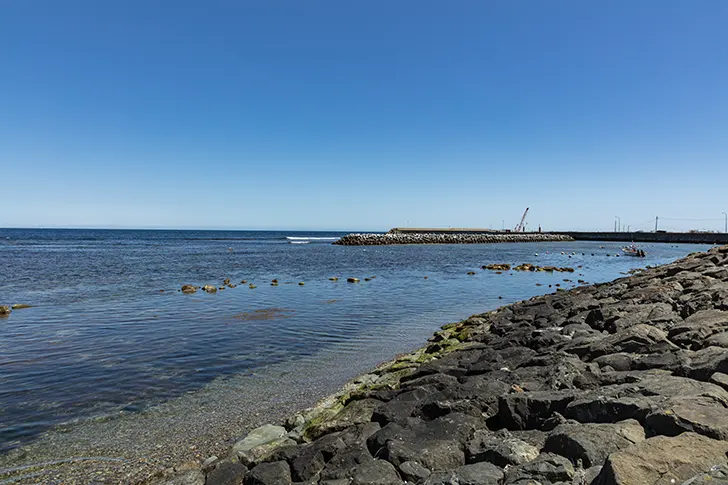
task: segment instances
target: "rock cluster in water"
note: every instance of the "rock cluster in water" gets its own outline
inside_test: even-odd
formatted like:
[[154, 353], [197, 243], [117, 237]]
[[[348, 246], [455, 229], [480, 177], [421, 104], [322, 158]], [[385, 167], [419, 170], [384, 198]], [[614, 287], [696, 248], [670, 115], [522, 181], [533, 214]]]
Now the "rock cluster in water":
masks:
[[9, 316], [13, 310], [18, 310], [23, 309], [32, 308], [32, 306], [27, 304], [16, 304], [9, 305], [0, 305], [0, 318], [4, 318]]
[[349, 234], [332, 243], [332, 244], [349, 246], [370, 245], [417, 244], [462, 244], [485, 243], [530, 242], [573, 241], [572, 237], [565, 235], [533, 233], [399, 233], [395, 232], [382, 234], [366, 233]]
[[542, 266], [535, 265], [529, 264], [522, 264], [513, 268], [514, 270], [519, 271], [524, 271], [547, 272], [568, 272], [572, 273], [575, 271], [574, 268], [568, 267]]
[[728, 484], [728, 246], [607, 283], [534, 298], [447, 325], [430, 339], [429, 346], [385, 364], [357, 379], [316, 407], [289, 418], [285, 425], [261, 427], [236, 444], [228, 457], [208, 459], [203, 469], [188, 473], [186, 482], [162, 482], [207, 485], [242, 483], [249, 485], [304, 483], [334, 485], [404, 484], [569, 485]]

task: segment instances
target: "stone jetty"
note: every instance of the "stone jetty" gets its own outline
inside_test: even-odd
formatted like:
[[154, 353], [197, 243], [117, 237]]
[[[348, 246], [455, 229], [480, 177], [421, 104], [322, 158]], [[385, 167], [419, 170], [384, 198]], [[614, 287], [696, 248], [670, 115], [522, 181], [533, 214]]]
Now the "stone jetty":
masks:
[[567, 235], [535, 233], [412, 233], [389, 232], [387, 233], [359, 233], [349, 234], [334, 242], [335, 245], [353, 246], [372, 245], [432, 244], [471, 244], [494, 243], [535, 242], [564, 241], [574, 241], [572, 237]]
[[424, 347], [380, 366], [314, 407], [290, 417], [282, 426], [269, 425], [256, 429], [235, 445], [227, 456], [213, 458], [178, 475], [159, 478], [154, 483], [200, 485], [244, 484], [399, 485], [406, 483], [433, 485], [663, 485], [728, 484], [728, 247], [721, 247], [607, 283], [539, 296], [444, 326]]

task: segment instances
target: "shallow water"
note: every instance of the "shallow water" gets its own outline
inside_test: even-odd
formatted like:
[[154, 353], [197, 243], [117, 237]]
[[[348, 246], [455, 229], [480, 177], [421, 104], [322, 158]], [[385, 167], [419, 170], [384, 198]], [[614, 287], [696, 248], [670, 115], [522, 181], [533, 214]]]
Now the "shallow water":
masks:
[[[263, 370], [274, 365], [278, 372], [293, 372], [325, 354], [341, 378], [353, 376], [390, 357], [421, 345], [438, 326], [514, 301], [576, 285], [577, 278], [593, 283], [610, 280], [635, 267], [668, 262], [707, 246], [654, 244], [642, 245], [649, 257], [643, 259], [616, 257], [620, 244], [590, 242], [358, 247], [333, 246], [329, 243], [340, 233], [320, 233], [215, 231], [0, 230], [0, 304], [25, 303], [34, 305], [0, 321], [0, 451], [26, 443], [56, 424], [139, 411], [209, 385], [221, 378], [259, 374], [268, 386], [276, 381]], [[500, 275], [479, 269], [481, 265], [500, 262], [579, 267], [575, 273], [532, 273], [506, 272]], [[223, 278], [257, 284], [254, 290], [244, 284], [211, 294], [184, 295], [177, 291], [184, 284], [221, 286]], [[357, 285], [344, 281], [350, 275], [362, 279]], [[279, 286], [270, 286], [271, 279], [279, 279]]]

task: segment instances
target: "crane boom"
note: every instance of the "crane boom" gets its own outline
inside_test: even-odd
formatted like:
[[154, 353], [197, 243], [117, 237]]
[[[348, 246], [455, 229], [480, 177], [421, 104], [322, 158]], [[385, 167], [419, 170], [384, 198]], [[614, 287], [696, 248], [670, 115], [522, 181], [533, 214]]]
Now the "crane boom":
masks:
[[521, 220], [519, 224], [515, 227], [514, 232], [524, 232], [525, 230], [525, 220], [529, 210], [528, 206], [524, 212]]

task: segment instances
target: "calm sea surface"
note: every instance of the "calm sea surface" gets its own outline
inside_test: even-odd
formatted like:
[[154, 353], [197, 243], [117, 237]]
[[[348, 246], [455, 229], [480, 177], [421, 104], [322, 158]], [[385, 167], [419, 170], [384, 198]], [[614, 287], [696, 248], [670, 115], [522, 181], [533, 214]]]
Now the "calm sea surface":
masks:
[[[247, 373], [272, 364], [294, 367], [324, 349], [355, 375], [369, 367], [372, 358], [361, 354], [377, 349], [380, 361], [419, 346], [440, 325], [555, 289], [556, 282], [566, 288], [574, 286], [563, 278], [593, 282], [612, 280], [632, 268], [668, 262], [707, 246], [646, 244], [647, 259], [616, 257], [620, 244], [582, 242], [521, 244], [340, 247], [329, 244], [341, 233], [216, 231], [34, 230], [0, 229], [0, 304], [23, 303], [33, 305], [0, 320], [0, 452], [28, 441], [57, 424], [141, 410], [205, 386], [219, 377]], [[504, 262], [578, 267], [576, 274], [510, 273], [499, 275], [479, 269], [481, 265]], [[244, 284], [213, 294], [184, 295], [177, 291], [184, 284], [221, 286], [225, 278], [256, 283], [255, 290]], [[362, 279], [360, 284], [347, 284], [349, 275]], [[278, 286], [269, 285], [273, 278], [280, 280]]]

